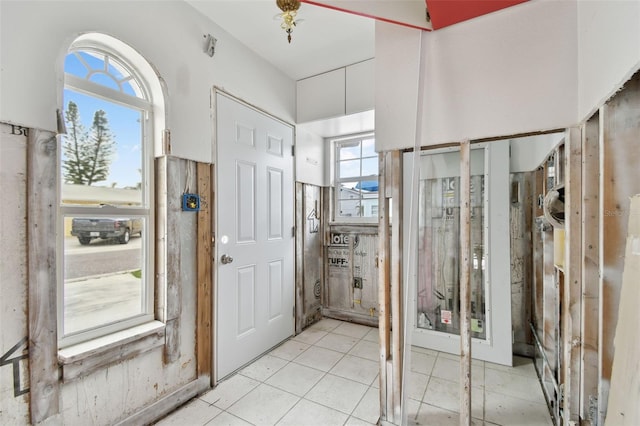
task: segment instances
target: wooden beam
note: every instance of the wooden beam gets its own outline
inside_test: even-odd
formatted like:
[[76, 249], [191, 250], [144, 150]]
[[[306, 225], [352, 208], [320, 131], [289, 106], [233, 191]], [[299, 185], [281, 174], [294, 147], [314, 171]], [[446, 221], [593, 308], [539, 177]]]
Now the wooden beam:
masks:
[[388, 153], [379, 153], [379, 235], [378, 278], [379, 310], [378, 316], [379, 324], [380, 369], [379, 376], [380, 402], [380, 419], [384, 421], [388, 420], [388, 413], [391, 408], [391, 404], [387, 396], [387, 363], [390, 358], [390, 307], [390, 248], [389, 203], [387, 185], [387, 161]]
[[581, 271], [582, 265], [582, 136], [580, 127], [572, 127], [567, 130], [565, 138], [565, 149], [563, 174], [565, 186], [565, 235], [564, 284], [561, 318], [561, 322], [563, 327], [562, 334], [564, 374], [563, 413], [564, 422], [575, 422], [579, 425], [580, 411], [581, 333], [582, 289]]
[[400, 424], [401, 416], [402, 387], [403, 375], [404, 330], [403, 323], [404, 313], [402, 307], [402, 262], [403, 258], [402, 251], [402, 176], [401, 151], [392, 151], [391, 155], [392, 197], [392, 213], [391, 218], [392, 222], [391, 245], [391, 301], [392, 333], [393, 391], [394, 421]]
[[470, 269], [471, 210], [470, 205], [471, 194], [470, 189], [470, 141], [465, 141], [460, 144], [460, 264], [460, 378], [459, 382], [460, 408], [460, 425], [471, 425], [471, 312]]
[[60, 391], [57, 349], [58, 345], [57, 318], [56, 228], [57, 209], [58, 155], [56, 136], [50, 132], [29, 129], [27, 151], [27, 175], [28, 207], [27, 211], [28, 245], [28, 335], [30, 393], [29, 397], [31, 422], [37, 424], [59, 415], [60, 401]]
[[304, 215], [305, 211], [304, 206], [304, 184], [300, 182], [295, 182], [295, 213], [294, 217], [295, 223], [295, 255], [296, 259], [295, 264], [295, 334], [301, 333], [303, 329], [304, 307], [304, 233], [305, 219]]
[[166, 289], [165, 307], [166, 315], [165, 321], [166, 327], [166, 341], [164, 355], [165, 363], [172, 363], [178, 361], [180, 354], [180, 317], [182, 310], [181, 259], [180, 235], [181, 199], [183, 192], [182, 178], [185, 174], [181, 167], [184, 160], [172, 157], [167, 157], [166, 168], [167, 175], [166, 182], [167, 186], [166, 215]]
[[583, 296], [581, 318], [582, 323], [581, 328], [582, 339], [581, 356], [580, 398], [581, 404], [580, 416], [584, 426], [595, 425], [597, 420], [598, 380], [598, 361], [599, 299], [599, 200], [599, 116], [597, 114], [585, 123], [582, 138], [582, 283], [582, 292]]
[[212, 268], [212, 216], [213, 196], [212, 187], [213, 166], [205, 163], [197, 163], [197, 190], [200, 197], [200, 209], [197, 215], [197, 245], [196, 249], [197, 259], [197, 296], [196, 345], [197, 373], [198, 377], [208, 376], [212, 379], [212, 309], [213, 305], [212, 292], [213, 277]]

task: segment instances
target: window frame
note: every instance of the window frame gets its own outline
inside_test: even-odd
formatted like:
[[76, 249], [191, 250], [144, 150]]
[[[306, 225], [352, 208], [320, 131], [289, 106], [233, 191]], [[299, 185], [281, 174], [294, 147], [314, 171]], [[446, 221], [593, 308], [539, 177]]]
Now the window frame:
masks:
[[[86, 342], [107, 337], [116, 333], [155, 321], [155, 260], [154, 163], [154, 106], [150, 95], [151, 89], [129, 58], [107, 45], [95, 40], [85, 38], [77, 41], [68, 50], [65, 56], [78, 51], [94, 52], [113, 59], [127, 70], [141, 91], [137, 97], [88, 80], [91, 74], [86, 79], [64, 72], [63, 90], [69, 90], [109, 102], [140, 111], [141, 115], [141, 133], [140, 137], [141, 151], [141, 202], [140, 206], [86, 205], [67, 203], [63, 204], [62, 189], [64, 182], [62, 175], [62, 155], [58, 156], [57, 166], [58, 186], [57, 211], [58, 251], [61, 255], [57, 257], [57, 313], [58, 347], [62, 349]], [[141, 313], [64, 336], [65, 307], [64, 302], [65, 272], [64, 235], [65, 217], [142, 217], [144, 221], [141, 249], [142, 255], [141, 266], [143, 270], [141, 286]]]
[[[336, 223], [372, 224], [378, 222], [378, 215], [366, 216], [341, 216], [339, 212], [341, 199], [340, 196], [341, 183], [348, 183], [361, 182], [375, 180], [379, 183], [379, 168], [376, 168], [376, 174], [362, 175], [362, 163], [364, 159], [376, 158], [376, 165], [379, 157], [377, 153], [372, 156], [362, 157], [362, 141], [372, 139], [375, 141], [375, 132], [371, 131], [338, 138], [332, 140], [333, 150], [333, 198], [332, 219]], [[341, 160], [340, 155], [340, 149], [345, 146], [354, 143], [360, 143], [360, 156], [349, 160], [359, 159], [360, 165], [360, 175], [343, 178], [340, 177], [340, 163], [347, 160]], [[358, 201], [363, 201], [361, 192]]]

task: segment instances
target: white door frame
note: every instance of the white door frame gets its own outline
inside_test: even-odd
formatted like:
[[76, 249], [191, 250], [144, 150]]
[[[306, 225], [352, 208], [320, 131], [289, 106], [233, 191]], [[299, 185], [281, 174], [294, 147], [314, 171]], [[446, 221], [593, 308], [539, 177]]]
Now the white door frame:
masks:
[[[224, 253], [225, 248], [220, 242], [221, 237], [220, 230], [219, 209], [221, 201], [219, 197], [220, 192], [219, 187], [223, 180], [219, 176], [220, 170], [218, 160], [218, 110], [219, 106], [217, 101], [218, 95], [223, 96], [244, 106], [285, 125], [291, 127], [292, 131], [292, 146], [295, 146], [295, 126], [268, 113], [263, 110], [252, 105], [217, 87], [214, 87], [211, 92], [212, 102], [212, 115], [214, 123], [213, 129], [214, 139], [213, 151], [215, 168], [215, 193], [214, 224], [215, 234], [213, 255], [215, 260], [214, 273], [215, 278], [213, 306], [212, 309], [214, 321], [214, 325], [212, 328], [212, 341], [214, 346], [212, 349], [212, 360], [213, 382], [215, 385], [221, 378], [218, 369], [218, 350], [220, 349], [219, 342], [220, 338], [218, 329], [219, 325], [218, 316], [218, 295], [220, 287], [219, 270], [221, 266], [220, 258]], [[295, 160], [292, 158], [291, 181], [291, 198], [290, 208], [295, 216]], [[292, 292], [291, 296], [295, 307], [295, 246], [292, 251], [292, 262], [290, 266], [293, 279]], [[291, 321], [291, 334], [295, 334], [295, 319], [294, 312], [292, 312]], [[295, 226], [295, 217], [293, 221], [292, 226]], [[285, 201], [285, 209], [288, 203]], [[292, 238], [295, 244], [294, 234]], [[266, 351], [271, 348], [265, 348]]]

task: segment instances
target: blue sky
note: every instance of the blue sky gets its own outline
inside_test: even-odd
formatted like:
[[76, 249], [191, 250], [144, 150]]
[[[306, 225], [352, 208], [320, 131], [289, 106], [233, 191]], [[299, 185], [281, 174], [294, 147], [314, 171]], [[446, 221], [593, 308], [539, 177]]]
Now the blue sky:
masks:
[[[64, 108], [65, 114], [68, 107], [68, 103], [73, 100], [78, 106], [80, 119], [86, 131], [90, 130], [95, 112], [101, 109], [105, 111], [111, 133], [116, 143], [115, 153], [111, 160], [110, 171], [107, 180], [96, 184], [96, 186], [111, 186], [115, 182], [117, 187], [136, 186], [141, 180], [141, 174], [138, 170], [142, 168], [141, 119], [141, 111], [70, 90], [64, 89]], [[87, 71], [85, 67], [70, 54], [65, 64], [65, 71], [83, 78]], [[116, 89], [118, 84], [105, 74], [96, 74], [91, 80]], [[84, 55], [90, 65], [98, 67], [105, 62], [88, 55]], [[130, 94], [134, 93], [129, 84], [125, 83], [124, 92]], [[117, 69], [110, 67], [110, 74], [121, 75]]]

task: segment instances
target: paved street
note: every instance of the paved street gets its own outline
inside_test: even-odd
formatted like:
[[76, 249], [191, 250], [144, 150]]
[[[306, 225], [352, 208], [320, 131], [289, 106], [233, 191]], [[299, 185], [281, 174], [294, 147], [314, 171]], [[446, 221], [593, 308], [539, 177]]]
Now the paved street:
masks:
[[67, 334], [116, 321], [142, 312], [142, 281], [131, 272], [141, 270], [141, 238], [133, 236], [129, 243], [125, 245], [106, 240], [97, 240], [86, 246], [81, 246], [76, 238], [68, 236], [65, 240], [65, 267], [64, 310], [64, 333]]

